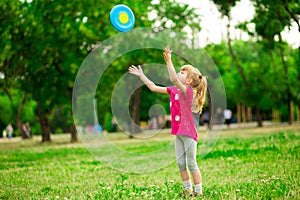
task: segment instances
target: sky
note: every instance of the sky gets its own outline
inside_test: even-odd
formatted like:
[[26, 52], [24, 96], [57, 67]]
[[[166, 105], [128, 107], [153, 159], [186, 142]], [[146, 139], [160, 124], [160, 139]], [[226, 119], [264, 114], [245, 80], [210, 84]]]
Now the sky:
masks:
[[[200, 46], [203, 47], [208, 43], [220, 43], [222, 39], [226, 34], [226, 28], [227, 20], [221, 19], [221, 15], [218, 11], [215, 5], [209, 0], [176, 0], [179, 2], [184, 2], [197, 9], [197, 12], [202, 16], [200, 24], [202, 29], [199, 35], [198, 40]], [[232, 23], [235, 25], [241, 22], [252, 19], [255, 12], [255, 10], [253, 6], [249, 0], [242, 0], [237, 2], [236, 6], [232, 9]], [[300, 34], [297, 27], [295, 21], [289, 32], [286, 27], [285, 31], [282, 34], [283, 39], [293, 46], [291, 47], [295, 48], [300, 47]], [[246, 40], [249, 39], [248, 35], [238, 30], [233, 31], [231, 28], [231, 37], [234, 38]]]

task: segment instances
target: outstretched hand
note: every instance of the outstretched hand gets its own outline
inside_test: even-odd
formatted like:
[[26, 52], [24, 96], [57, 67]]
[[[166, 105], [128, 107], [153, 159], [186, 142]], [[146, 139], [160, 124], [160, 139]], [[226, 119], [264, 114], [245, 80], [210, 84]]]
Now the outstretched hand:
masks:
[[163, 54], [164, 54], [164, 59], [166, 63], [170, 62], [171, 60], [172, 49], [171, 51], [168, 45], [164, 50], [165, 50]]
[[130, 71], [128, 72], [139, 77], [143, 75], [143, 71], [140, 65], [137, 66], [139, 67], [137, 67], [133, 65], [131, 65], [128, 70]]

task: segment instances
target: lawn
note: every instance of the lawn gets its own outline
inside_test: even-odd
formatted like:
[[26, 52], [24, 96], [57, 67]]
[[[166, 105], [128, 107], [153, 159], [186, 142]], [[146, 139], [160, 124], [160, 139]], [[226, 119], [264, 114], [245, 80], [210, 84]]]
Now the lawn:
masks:
[[[16, 139], [9, 141], [0, 138], [0, 199], [141, 199], [179, 199], [178, 194], [182, 192], [182, 186], [176, 163], [172, 161], [167, 165], [152, 171], [147, 170], [136, 173], [120, 170], [122, 166], [112, 168], [108, 163], [98, 159], [93, 152], [80, 142], [69, 144], [69, 135], [63, 134], [61, 135], [52, 135], [53, 143], [41, 144], [39, 136], [23, 141]], [[204, 157], [198, 156], [197, 160], [203, 177], [204, 199], [299, 199], [300, 192], [300, 124], [285, 126], [223, 130], [222, 134], [212, 151]], [[130, 152], [143, 152], [145, 157], [156, 149], [168, 144], [172, 137], [167, 133], [158, 134], [155, 139], [130, 139], [122, 133], [108, 135], [110, 141], [120, 148]], [[143, 162], [148, 168], [152, 167], [153, 162], [158, 163], [165, 161], [167, 157], [158, 157], [154, 162], [152, 157]], [[199, 149], [206, 132], [200, 131]], [[131, 157], [127, 157], [128, 163], [132, 162]], [[105, 153], [109, 155], [111, 149], [107, 149]], [[126, 160], [126, 153], [122, 158]], [[116, 154], [111, 154], [112, 158]]]

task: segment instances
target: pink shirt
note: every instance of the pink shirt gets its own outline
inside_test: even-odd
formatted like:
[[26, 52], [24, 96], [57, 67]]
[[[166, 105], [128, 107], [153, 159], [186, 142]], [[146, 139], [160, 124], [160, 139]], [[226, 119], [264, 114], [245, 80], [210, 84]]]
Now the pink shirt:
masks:
[[175, 86], [171, 86], [173, 87], [167, 87], [167, 91], [170, 95], [170, 105], [171, 119], [171, 123], [172, 127], [171, 134], [176, 135], [184, 135], [188, 136], [192, 138], [197, 142], [198, 140], [198, 135], [196, 130], [196, 126], [194, 122], [192, 114], [192, 110], [193, 92], [191, 88], [189, 87], [186, 88], [186, 94], [184, 94]]

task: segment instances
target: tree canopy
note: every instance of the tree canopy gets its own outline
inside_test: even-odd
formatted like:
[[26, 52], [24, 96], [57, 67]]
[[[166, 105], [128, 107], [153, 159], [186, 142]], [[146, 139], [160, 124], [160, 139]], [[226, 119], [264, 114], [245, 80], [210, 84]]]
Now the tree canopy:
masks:
[[[20, 129], [18, 134], [22, 135], [21, 124], [27, 121], [33, 124], [35, 132], [42, 135], [42, 141], [51, 141], [50, 134], [58, 129], [73, 132], [71, 140], [77, 140], [72, 115], [72, 94], [75, 78], [82, 63], [87, 56], [105, 40], [119, 34], [111, 25], [109, 19], [109, 12], [119, 1], [106, 1], [98, 0], [80, 1], [76, 0], [58, 1], [47, 0], [39, 1], [2, 0], [0, 4], [1, 15], [0, 20], [0, 42], [2, 49], [0, 56], [0, 105], [1, 111], [0, 128], [4, 129], [9, 122], [13, 122]], [[299, 68], [300, 62], [300, 50], [294, 49], [282, 39], [281, 34], [285, 28], [296, 22], [300, 32], [299, 20], [300, 10], [298, 1], [266, 1], [252, 0], [255, 10], [255, 16], [251, 21], [240, 24], [235, 28], [245, 31], [251, 36], [251, 40], [247, 41], [236, 40], [217, 44], [209, 44], [204, 48], [209, 54], [218, 67], [226, 88], [228, 106], [235, 111], [237, 103], [253, 108], [265, 118], [270, 118], [269, 113], [274, 109], [279, 110], [283, 121], [291, 121], [294, 110], [299, 110], [300, 76]], [[127, 5], [132, 9], [136, 19], [135, 28], [146, 27], [152, 28], [154, 33], [168, 29], [190, 37], [186, 31], [201, 32], [201, 16], [189, 5], [170, 0], [151, 1], [125, 0], [121, 2]], [[97, 87], [102, 89], [96, 91], [97, 105], [98, 117], [100, 124], [104, 125], [105, 117], [112, 113], [110, 105], [112, 90], [120, 77], [125, 73], [131, 64], [156, 63], [161, 63], [162, 55], [160, 50], [150, 49], [142, 49], [123, 55], [113, 62], [103, 75], [101, 81]], [[141, 120], [146, 121], [149, 116], [148, 111], [151, 106], [159, 102], [168, 107], [167, 98], [152, 93], [142, 86], [133, 95], [130, 107], [131, 113], [136, 123]], [[213, 0], [222, 15], [230, 20], [230, 11], [238, 1], [221, 1]], [[173, 56], [177, 67], [181, 65], [187, 61], [177, 56]], [[249, 24], [255, 24], [255, 31], [248, 28]], [[186, 44], [186, 48], [192, 50], [195, 46]]]

